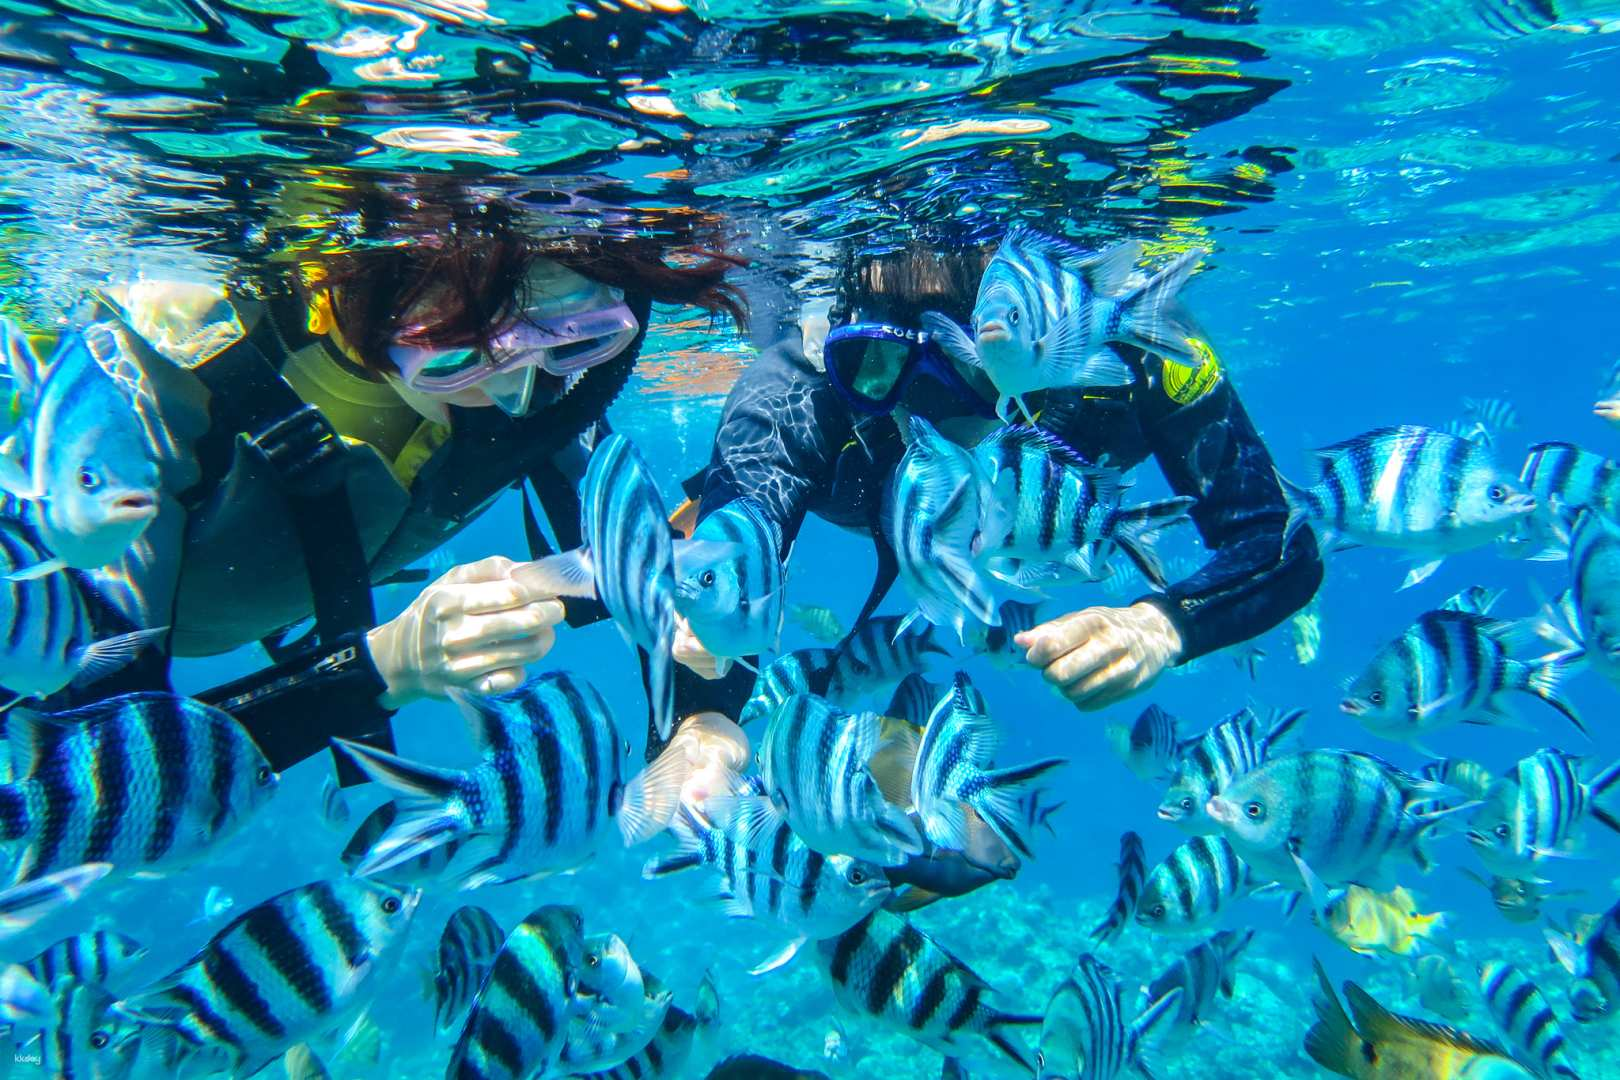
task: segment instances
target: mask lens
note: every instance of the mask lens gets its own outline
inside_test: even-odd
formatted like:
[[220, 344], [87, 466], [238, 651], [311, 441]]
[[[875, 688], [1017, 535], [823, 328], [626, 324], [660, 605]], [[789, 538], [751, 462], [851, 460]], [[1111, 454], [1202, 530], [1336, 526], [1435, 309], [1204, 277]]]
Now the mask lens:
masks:
[[854, 394], [873, 402], [883, 401], [893, 392], [907, 369], [913, 347], [911, 342], [898, 338], [848, 335], [829, 336], [824, 347], [825, 362], [838, 380]]
[[443, 352], [427, 359], [420, 369], [418, 375], [420, 379], [428, 380], [452, 377], [479, 365], [482, 361], [476, 349], [463, 349]]

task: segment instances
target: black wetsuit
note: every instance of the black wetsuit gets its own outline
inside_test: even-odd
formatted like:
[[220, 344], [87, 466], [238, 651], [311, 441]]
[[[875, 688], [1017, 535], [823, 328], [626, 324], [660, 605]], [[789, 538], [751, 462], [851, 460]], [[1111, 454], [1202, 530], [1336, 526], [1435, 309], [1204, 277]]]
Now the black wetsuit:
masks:
[[[1322, 567], [1313, 535], [1303, 528], [1282, 548], [1288, 510], [1270, 455], [1226, 377], [1186, 405], [1173, 400], [1163, 387], [1161, 360], [1140, 350], [1120, 349], [1137, 376], [1133, 385], [1119, 388], [1047, 391], [1025, 397], [1038, 422], [1089, 460], [1128, 470], [1152, 455], [1176, 494], [1197, 497], [1190, 514], [1212, 558], [1192, 576], [1142, 599], [1162, 607], [1181, 635], [1182, 663], [1264, 632], [1310, 601], [1321, 581]], [[856, 416], [821, 373], [804, 358], [796, 331], [764, 353], [744, 371], [726, 402], [711, 461], [702, 483], [700, 517], [741, 496], [753, 496], [782, 527], [784, 545], [791, 544], [807, 512], [848, 528], [876, 532], [885, 489], [904, 451], [896, 425], [885, 417], [856, 426]], [[901, 403], [935, 423], [965, 413], [964, 407], [929, 379], [919, 378]]]

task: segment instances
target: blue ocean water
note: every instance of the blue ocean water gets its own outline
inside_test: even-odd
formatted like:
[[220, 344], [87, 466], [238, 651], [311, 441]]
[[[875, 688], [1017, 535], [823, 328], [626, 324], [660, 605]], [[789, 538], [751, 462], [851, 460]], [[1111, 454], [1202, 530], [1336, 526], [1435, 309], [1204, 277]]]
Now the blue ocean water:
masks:
[[[342, 214], [307, 199], [306, 182], [455, 173], [501, 197], [573, 195], [541, 224], [566, 230], [612, 207], [691, 206], [716, 215], [763, 282], [824, 306], [842, 244], [881, 246], [911, 236], [990, 236], [1023, 221], [1089, 241], [1136, 235], [1156, 254], [1201, 245], [1212, 252], [1186, 295], [1285, 476], [1308, 478], [1307, 450], [1386, 424], [1442, 425], [1462, 417], [1464, 398], [1509, 401], [1520, 418], [1492, 450], [1512, 470], [1532, 443], [1560, 439], [1620, 458], [1620, 431], [1591, 411], [1620, 352], [1620, 7], [1428, 0], [1400, 3], [730, 3], [409, 2], [0, 0], [0, 310], [43, 328], [64, 318], [79, 291], [138, 271], [249, 279], [285, 246], [344, 235]], [[1080, 713], [1051, 694], [1036, 673], [964, 661], [1003, 730], [1003, 759], [1064, 755], [1054, 830], [1018, 877], [917, 917], [1020, 1011], [1040, 1012], [1112, 896], [1119, 834], [1136, 829], [1154, 863], [1184, 838], [1153, 815], [1160, 792], [1132, 777], [1107, 748], [1102, 731], [1156, 701], [1195, 732], [1245, 705], [1308, 708], [1303, 743], [1373, 751], [1415, 770], [1422, 756], [1370, 735], [1337, 709], [1343, 682], [1415, 617], [1469, 584], [1506, 588], [1498, 612], [1525, 616], [1566, 584], [1564, 564], [1510, 561], [1490, 549], [1452, 557], [1421, 586], [1397, 592], [1408, 566], [1392, 552], [1363, 549], [1334, 554], [1315, 602], [1321, 649], [1301, 663], [1290, 623], [1260, 634], [1255, 674], [1225, 653], [1169, 673], [1133, 701], [1099, 713]], [[940, 1075], [939, 1054], [839, 1014], [809, 955], [766, 977], [745, 972], [777, 944], [706, 906], [698, 883], [642, 881], [643, 850], [606, 852], [576, 875], [426, 900], [407, 951], [372, 1008], [384, 1040], [378, 1058], [329, 1058], [332, 1076], [439, 1076], [450, 1042], [431, 1033], [423, 978], [445, 916], [474, 900], [509, 924], [541, 902], [581, 903], [593, 928], [613, 929], [688, 1002], [706, 969], [721, 986], [720, 1051], [754, 1051], [830, 1074], [902, 1080]], [[332, 874], [346, 834], [319, 820], [324, 755], [289, 770], [274, 804], [210, 862], [163, 880], [118, 883], [3, 946], [8, 959], [89, 925], [119, 928], [149, 945], [154, 977], [200, 948], [218, 922], [202, 912], [210, 888], [244, 908], [288, 887]], [[1261, 931], [1239, 968], [1237, 992], [1180, 1051], [1154, 1055], [1158, 1076], [1321, 1076], [1302, 1051], [1312, 955], [1398, 1011], [1425, 1016], [1409, 985], [1410, 958], [1361, 959], [1271, 901], [1248, 900], [1231, 923]], [[753, 354], [749, 337], [727, 323], [661, 308], [640, 374], [610, 416], [650, 461], [667, 499], [705, 463], [726, 388]], [[1582, 1076], [1620, 1076], [1615, 1025], [1575, 1025], [1538, 923], [1509, 924], [1459, 868], [1478, 864], [1459, 836], [1440, 842], [1433, 874], [1401, 873], [1425, 911], [1446, 911], [1463, 980], [1486, 958], [1513, 958], [1536, 977], [1562, 1019]], [[1612, 686], [1584, 672], [1567, 687], [1593, 734], [1588, 743], [1550, 709], [1525, 697], [1517, 711], [1536, 730], [1450, 729], [1431, 745], [1499, 768], [1543, 745], [1608, 763], [1620, 757]], [[875, 566], [867, 540], [811, 520], [789, 566], [789, 599], [854, 618]], [[582, 674], [606, 694], [624, 733], [638, 740], [646, 712], [631, 652], [607, 623], [563, 634], [545, 666]], [[1579, 895], [1548, 904], [1549, 913], [1604, 911], [1620, 894], [1620, 838], [1590, 825], [1584, 857], [1556, 861], [1549, 876]], [[449, 765], [473, 756], [454, 708], [424, 702], [397, 718], [402, 753]], [[1198, 938], [1155, 938], [1136, 926], [1103, 953], [1131, 994]], [[451, 543], [455, 562], [524, 551], [519, 504], [508, 496]], [[262, 663], [248, 651], [174, 665], [178, 690], [201, 690]], [[1132, 598], [1078, 587], [1051, 600], [1048, 614]], [[1138, 471], [1132, 499], [1165, 492], [1151, 462]], [[1172, 559], [1203, 560], [1191, 530], [1165, 545]], [[401, 610], [413, 594], [397, 586], [379, 594], [379, 617]], [[364, 787], [349, 795], [356, 820], [383, 796]], [[790, 621], [783, 650], [816, 643]], [[1461, 1026], [1488, 1034], [1489, 1017], [1477, 1006]], [[910, 606], [897, 589], [882, 610]]]

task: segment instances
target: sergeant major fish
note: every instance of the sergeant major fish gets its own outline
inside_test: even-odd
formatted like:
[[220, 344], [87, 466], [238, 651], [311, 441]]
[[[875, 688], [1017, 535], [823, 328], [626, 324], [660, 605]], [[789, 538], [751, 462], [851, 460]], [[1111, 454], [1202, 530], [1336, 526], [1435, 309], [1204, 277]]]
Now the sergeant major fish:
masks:
[[25, 966], [44, 986], [53, 990], [66, 983], [86, 983], [115, 987], [147, 954], [147, 950], [131, 937], [113, 930], [87, 931], [59, 941], [47, 947], [27, 962]]
[[1408, 573], [1403, 589], [1427, 578], [1447, 555], [1479, 547], [1503, 535], [1536, 508], [1536, 499], [1479, 444], [1422, 426], [1379, 428], [1315, 452], [1322, 476], [1314, 486], [1304, 489], [1278, 476], [1291, 503], [1284, 544], [1307, 519], [1322, 525], [1326, 531], [1355, 543], [1401, 549], [1425, 561]]
[[455, 910], [448, 919], [438, 944], [433, 977], [436, 1029], [442, 1033], [451, 1028], [463, 1015], [488, 974], [505, 936], [495, 918], [481, 907], [466, 905]]
[[[865, 695], [883, 691], [910, 674], [924, 672], [931, 656], [946, 656], [946, 650], [936, 641], [931, 624], [908, 622], [901, 616], [879, 616], [864, 621], [857, 626], [835, 652], [825, 686], [825, 695], [836, 704], [848, 708]], [[824, 650], [807, 650], [809, 661], [819, 661]], [[812, 682], [807, 682], [808, 689], [799, 692], [817, 693]]]
[[1091, 933], [1090, 938], [1099, 944], [1104, 944], [1115, 939], [1134, 915], [1145, 884], [1147, 873], [1144, 845], [1136, 832], [1128, 831], [1121, 836], [1119, 859], [1117, 865], [1118, 883], [1116, 896], [1103, 920]]
[[1236, 779], [1268, 760], [1273, 750], [1287, 738], [1304, 715], [1304, 709], [1284, 712], [1265, 729], [1252, 710], [1245, 708], [1182, 746], [1181, 757], [1174, 776], [1158, 809], [1158, 817], [1194, 834], [1219, 832], [1219, 825], [1207, 813], [1208, 799], [1226, 789]]
[[698, 988], [696, 1000], [691, 1013], [673, 1003], [667, 1010], [658, 1030], [648, 1044], [621, 1064], [605, 1070], [581, 1075], [578, 1080], [656, 1080], [687, 1075], [688, 1066], [702, 1055], [720, 1020], [720, 1004], [715, 985], [707, 975]]
[[637, 984], [642, 993], [628, 1022], [604, 1020], [601, 998], [590, 991], [587, 965], [574, 996], [567, 1037], [558, 1056], [557, 1071], [572, 1075], [616, 1067], [647, 1047], [664, 1024], [673, 1000], [673, 994], [651, 973], [643, 973]]
[[1171, 1017], [1186, 992], [1177, 985], [1152, 1001], [1136, 1017], [1128, 1019], [1119, 985], [1112, 971], [1088, 952], [1080, 957], [1071, 973], [1055, 990], [1048, 1003], [1042, 1023], [1037, 1063], [1037, 1080], [1112, 1080], [1130, 1069], [1142, 1070], [1141, 1055], [1144, 1044], [1156, 1027]]
[[1222, 837], [1199, 835], [1178, 846], [1148, 874], [1135, 906], [1135, 921], [1152, 931], [1171, 934], [1203, 933], [1219, 923], [1232, 902], [1256, 892], [1266, 885], [1237, 854], [1232, 844]]
[[1184, 253], [1149, 278], [1136, 272], [1144, 246], [1127, 240], [1095, 253], [1024, 227], [1009, 232], [984, 272], [975, 304], [971, 338], [949, 316], [925, 311], [921, 324], [953, 360], [983, 369], [999, 393], [997, 415], [1007, 418], [1009, 402], [1016, 403], [1027, 420], [1030, 414], [1022, 395], [1049, 388], [1126, 385], [1133, 381], [1132, 372], [1109, 343], [1131, 344], [1174, 360], [1197, 365], [1190, 340], [1196, 337], [1176, 302], [1178, 293], [1204, 256], [1200, 249]]
[[117, 1010], [114, 996], [103, 986], [93, 983], [66, 983], [55, 992], [55, 1015], [45, 1053], [53, 1071], [52, 1075], [60, 1080], [121, 1080], [132, 1075], [141, 1043], [141, 1024]]
[[463, 852], [457, 866], [464, 887], [476, 887], [580, 867], [594, 855], [620, 807], [624, 788], [622, 744], [607, 705], [594, 687], [563, 672], [548, 672], [507, 693], [485, 697], [457, 695], [483, 758], [467, 771], [416, 763], [353, 741], [334, 740], [370, 777], [400, 793], [400, 816], [353, 870], [360, 876], [376, 876], [446, 843], [460, 841], [475, 852]]
[[446, 1073], [447, 1080], [520, 1080], [546, 1074], [563, 1048], [577, 970], [584, 953], [583, 920], [577, 909], [552, 904], [532, 912], [511, 931], [495, 958], [489, 975], [479, 990], [459, 1036]]
[[1583, 509], [1612, 520], [1620, 517], [1620, 464], [1566, 442], [1544, 442], [1531, 446], [1519, 478], [1538, 502], [1535, 511], [1508, 540], [1530, 558], [1561, 558], [1569, 542], [1568, 530]]
[[919, 730], [925, 726], [935, 704], [940, 700], [942, 692], [939, 687], [929, 682], [921, 673], [913, 672], [901, 680], [883, 713], [887, 717], [902, 720]]
[[1512, 771], [1494, 782], [1482, 804], [1469, 820], [1468, 838], [1484, 865], [1494, 873], [1509, 877], [1534, 877], [1542, 860], [1570, 853], [1587, 814], [1620, 833], [1620, 816], [1600, 804], [1620, 782], [1620, 760], [1586, 780], [1581, 779], [1581, 760], [1556, 749], [1544, 748], [1516, 763]]
[[1620, 901], [1616, 901], [1582, 940], [1549, 928], [1544, 933], [1556, 960], [1576, 981], [1568, 991], [1572, 1014], [1577, 1022], [1585, 1024], [1609, 1019], [1620, 1006]]
[[1578, 1075], [1568, 1061], [1566, 1040], [1560, 1029], [1558, 1019], [1542, 994], [1529, 977], [1512, 964], [1491, 959], [1479, 966], [1479, 986], [1487, 1007], [1502, 1036], [1515, 1051], [1520, 1060], [1530, 1065], [1539, 1077], [1563, 1077], [1569, 1080], [1579, 1080]]
[[1137, 777], [1146, 781], [1168, 782], [1174, 777], [1184, 749], [1190, 749], [1191, 742], [1184, 744], [1178, 734], [1178, 720], [1160, 706], [1153, 704], [1146, 707], [1131, 725], [1112, 724], [1105, 728], [1105, 737], [1110, 747]]
[[1579, 512], [1569, 539], [1570, 587], [1555, 601], [1545, 606], [1533, 624], [1539, 635], [1553, 643], [1559, 650], [1553, 659], [1562, 664], [1582, 660], [1612, 685], [1620, 688], [1620, 527], [1614, 520], [1588, 511]]
[[690, 541], [677, 545], [674, 554], [675, 580], [675, 608], [707, 651], [717, 657], [736, 659], [778, 649], [784, 614], [785, 590], [780, 528], [749, 498], [732, 501], [704, 518], [697, 526]]
[[[829, 683], [832, 679], [835, 660], [841, 654], [840, 650], [818, 648], [793, 651], [779, 657], [758, 673], [750, 696], [739, 710], [737, 724], [745, 727], [754, 722], [767, 722], [783, 701], [793, 694], [829, 695]], [[841, 703], [847, 704], [848, 689], [840, 687], [846, 691], [836, 696]], [[855, 675], [848, 677], [853, 682]]]
[[0, 453], [0, 489], [27, 503], [25, 516], [53, 557], [10, 572], [12, 580], [41, 576], [63, 568], [96, 569], [117, 562], [140, 537], [157, 515], [160, 478], [150, 442], [138, 417], [132, 395], [101, 365], [96, 352], [114, 347], [103, 328], [63, 335], [50, 361], [40, 366], [19, 331], [7, 321], [0, 325], [0, 337], [26, 415], [9, 453]]
[[1161, 1000], [1173, 990], [1179, 988], [1182, 992], [1173, 1015], [1166, 1022], [1159, 1041], [1164, 1044], [1179, 1042], [1207, 1021], [1218, 994], [1230, 999], [1235, 992], [1236, 960], [1252, 941], [1255, 931], [1250, 929], [1242, 932], [1222, 931], [1187, 952], [1174, 962], [1144, 989], [1143, 998], [1145, 1003]]

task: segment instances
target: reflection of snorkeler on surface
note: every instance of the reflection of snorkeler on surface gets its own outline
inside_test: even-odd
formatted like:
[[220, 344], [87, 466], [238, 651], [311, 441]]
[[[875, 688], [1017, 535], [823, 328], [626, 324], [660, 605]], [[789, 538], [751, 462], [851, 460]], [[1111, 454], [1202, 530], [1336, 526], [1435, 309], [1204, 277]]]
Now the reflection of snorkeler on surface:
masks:
[[[145, 371], [174, 447], [165, 470], [160, 516], [120, 570], [135, 585], [121, 611], [98, 606], [98, 637], [134, 626], [170, 625], [169, 655], [209, 657], [262, 639], [276, 666], [197, 696], [227, 708], [246, 724], [278, 770], [321, 750], [333, 736], [387, 738], [390, 712], [418, 698], [511, 690], [550, 649], [565, 607], [508, 576], [512, 561], [498, 556], [453, 568], [426, 587], [400, 616], [376, 626], [370, 589], [438, 549], [512, 487], [531, 486], [561, 549], [579, 545], [579, 483], [608, 405], [622, 389], [640, 352], [653, 301], [742, 313], [723, 279], [734, 262], [721, 256], [672, 267], [666, 256], [698, 240], [573, 238], [552, 246], [526, 238], [502, 207], [437, 187], [414, 201], [378, 194], [367, 208], [410, 242], [307, 258], [286, 294], [259, 303], [206, 286], [142, 280], [106, 290], [90, 317], [111, 328], [125, 360]], [[50, 702], [168, 686], [167, 658], [159, 657]], [[566, 617], [573, 626], [601, 617], [600, 604], [570, 601]], [[550, 547], [525, 496], [525, 520], [536, 555]], [[286, 630], [313, 615], [316, 633], [288, 643]]]
[[[1034, 627], [1015, 638], [1031, 662], [1072, 702], [1085, 709], [1103, 708], [1146, 686], [1166, 668], [1255, 636], [1302, 607], [1314, 594], [1323, 574], [1313, 538], [1301, 532], [1283, 549], [1287, 508], [1269, 454], [1212, 355], [1196, 371], [1126, 345], [1118, 348], [1136, 378], [1126, 387], [1049, 390], [1029, 395], [1039, 423], [1091, 461], [1127, 470], [1152, 454], [1177, 494], [1197, 497], [1190, 514], [1212, 558], [1194, 575], [1125, 607], [1089, 607]], [[825, 375], [804, 358], [801, 329], [792, 326], [744, 372], [728, 399], [702, 489], [700, 517], [739, 497], [752, 496], [781, 524], [786, 551], [808, 511], [881, 540], [877, 523], [885, 489], [905, 449], [892, 415], [897, 406], [927, 419], [960, 444], [970, 446], [992, 428], [995, 393], [978, 370], [961, 369], [916, 330], [924, 311], [936, 310], [966, 324], [990, 251], [945, 254], [913, 247], [861, 259], [846, 271], [830, 320]], [[678, 658], [700, 673], [712, 669], [698, 641], [678, 641]], [[870, 612], [893, 578], [882, 573], [866, 611]]]

